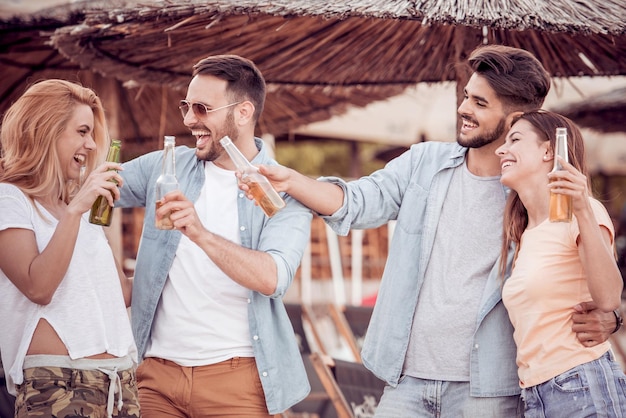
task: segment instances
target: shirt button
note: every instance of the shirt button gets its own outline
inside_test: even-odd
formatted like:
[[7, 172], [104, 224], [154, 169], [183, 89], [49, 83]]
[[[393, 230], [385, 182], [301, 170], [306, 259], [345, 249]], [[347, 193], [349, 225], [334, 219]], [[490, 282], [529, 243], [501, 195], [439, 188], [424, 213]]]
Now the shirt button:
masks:
[[240, 226], [240, 230], [243, 231], [245, 231], [246, 227], [244, 226]]
[[251, 304], [249, 303], [251, 303], [251, 299], [248, 298], [247, 301], [247, 303]]
[[268, 373], [267, 372], [263, 372], [262, 375], [263, 377], [267, 377], [268, 375]]
[[258, 340], [259, 339], [258, 335], [254, 335], [253, 338], [253, 340]]
[[477, 349], [479, 348], [479, 344], [475, 344], [474, 348]]
[[243, 198], [244, 196], [243, 192], [242, 194], [241, 192], [239, 195], [239, 198]]

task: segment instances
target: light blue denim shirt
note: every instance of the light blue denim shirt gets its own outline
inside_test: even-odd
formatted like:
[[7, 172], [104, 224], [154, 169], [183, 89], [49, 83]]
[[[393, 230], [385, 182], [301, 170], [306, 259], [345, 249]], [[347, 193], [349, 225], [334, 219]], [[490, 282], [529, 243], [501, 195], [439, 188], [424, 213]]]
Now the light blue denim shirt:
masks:
[[[233, 192], [238, 194], [238, 219], [242, 246], [269, 253], [276, 262], [278, 281], [275, 293], [269, 296], [250, 290], [248, 311], [251, 342], [270, 415], [280, 413], [306, 397], [310, 390], [310, 386], [291, 324], [282, 301], [283, 296], [291, 284], [310, 236], [311, 211], [285, 194], [286, 207], [270, 218], [238, 189], [234, 187]], [[146, 207], [144, 223], [137, 259], [132, 298], [132, 327], [141, 360], [145, 352], [157, 306], [181, 237], [181, 231], [159, 231], [155, 226], [155, 184], [162, 168], [162, 151], [155, 151], [132, 160], [123, 164], [124, 170], [120, 172], [124, 179], [120, 200], [116, 203], [117, 207]], [[205, 178], [204, 163], [195, 157], [195, 149], [180, 145], [175, 151], [176, 173], [182, 192], [190, 201], [196, 201], [204, 184]], [[256, 144], [259, 151], [252, 164], [276, 164], [267, 154], [261, 140], [257, 138]]]
[[[377, 227], [391, 220], [397, 220], [377, 299], [362, 351], [363, 363], [377, 376], [392, 386], [397, 385], [401, 375], [409, 341], [414, 314], [425, 271], [433, 245], [438, 221], [454, 168], [464, 163], [467, 149], [454, 143], [428, 142], [414, 145], [406, 152], [369, 176], [347, 183], [336, 177], [321, 178], [339, 185], [344, 189], [344, 205], [335, 214], [323, 218], [337, 234], [346, 235], [350, 228], [360, 229]], [[520, 394], [515, 360], [516, 348], [512, 335], [513, 329], [501, 299], [501, 284], [498, 259], [488, 278], [476, 323], [470, 361], [470, 384], [472, 396], [507, 396]]]

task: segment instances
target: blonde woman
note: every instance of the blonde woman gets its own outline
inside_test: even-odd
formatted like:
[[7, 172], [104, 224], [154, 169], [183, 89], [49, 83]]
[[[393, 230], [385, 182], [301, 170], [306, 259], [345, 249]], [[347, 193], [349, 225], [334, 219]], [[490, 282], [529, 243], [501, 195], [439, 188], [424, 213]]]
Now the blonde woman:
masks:
[[[139, 417], [139, 411], [134, 373], [136, 350], [126, 308], [130, 303], [132, 284], [116, 263], [102, 228], [88, 223], [88, 211], [96, 198], [103, 194], [112, 206], [120, 193], [113, 179], [122, 185], [122, 179], [116, 171], [122, 168], [114, 163], [99, 164], [108, 147], [108, 134], [101, 101], [92, 90], [64, 80], [45, 80], [32, 85], [4, 115], [0, 135], [1, 154], [0, 163], [0, 348], [9, 392], [17, 396], [15, 417], [44, 416]], [[81, 185], [81, 171], [85, 177]]]
[[[623, 284], [613, 252], [614, 232], [612, 221], [602, 203], [592, 197], [584, 163], [584, 143], [579, 129], [568, 118], [545, 110], [523, 113], [513, 124], [506, 137], [505, 143], [496, 150], [501, 162], [501, 183], [512, 189], [507, 201], [504, 218], [504, 240], [502, 254], [507, 254], [510, 244], [517, 244], [517, 252], [510, 277], [503, 283], [503, 300], [515, 329], [514, 336], [517, 347], [518, 374], [525, 407], [524, 418], [565, 417], [626, 417], [626, 377], [615, 360], [608, 341], [595, 345], [580, 341], [572, 330], [572, 315], [576, 305], [592, 300], [599, 310], [618, 316]], [[549, 197], [550, 191], [571, 196], [574, 217], [571, 222], [549, 222]], [[564, 169], [553, 173], [556, 127], [567, 127], [570, 165], [561, 159]]]

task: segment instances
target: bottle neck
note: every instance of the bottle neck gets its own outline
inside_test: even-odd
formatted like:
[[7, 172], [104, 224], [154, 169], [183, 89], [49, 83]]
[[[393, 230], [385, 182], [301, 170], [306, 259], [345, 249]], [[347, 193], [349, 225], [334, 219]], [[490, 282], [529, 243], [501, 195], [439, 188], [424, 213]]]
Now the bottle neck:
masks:
[[119, 143], [110, 146], [106, 157], [106, 161], [119, 163], [120, 159], [120, 148]]
[[166, 175], [175, 175], [175, 160], [174, 145], [166, 144], [164, 148], [164, 152], [162, 169], [162, 173]]
[[567, 135], [557, 135], [555, 145], [554, 159], [554, 163], [553, 170], [562, 170], [562, 165], [557, 157], [560, 156], [564, 161], [568, 162]]
[[254, 167], [248, 160], [234, 144], [231, 142], [224, 145], [224, 148], [234, 164], [237, 170], [242, 172]]

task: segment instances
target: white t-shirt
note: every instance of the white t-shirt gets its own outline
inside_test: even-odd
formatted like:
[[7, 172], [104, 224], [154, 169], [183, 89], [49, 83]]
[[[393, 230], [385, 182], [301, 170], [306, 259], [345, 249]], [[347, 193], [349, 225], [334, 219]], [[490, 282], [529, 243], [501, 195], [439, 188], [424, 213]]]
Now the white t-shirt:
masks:
[[[120, 357], [130, 355], [136, 363], [137, 353], [113, 255], [102, 227], [90, 224], [87, 213], [82, 217], [73, 255], [65, 276], [48, 305], [39, 305], [32, 302], [16, 288], [0, 269], [0, 349], [9, 392], [15, 395], [15, 385], [23, 382], [23, 361], [38, 321], [44, 318], [53, 327], [65, 345], [72, 360], [105, 352]], [[32, 230], [35, 234], [39, 252], [43, 251], [54, 233], [58, 222], [43, 206], [37, 204], [38, 212], [20, 189], [10, 184], [0, 183], [0, 230], [15, 228]]]
[[[248, 317], [249, 290], [235, 282], [221, 271], [203, 250], [183, 235], [159, 301], [145, 357], [155, 357], [164, 358], [186, 367], [214, 364], [236, 356], [243, 357], [253, 357]], [[205, 165], [205, 184], [195, 204], [195, 208], [204, 226], [212, 232], [237, 244], [241, 243], [239, 232], [237, 180], [233, 171], [224, 170], [207, 161]]]

